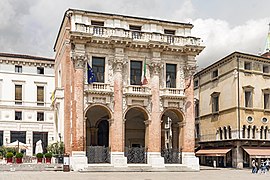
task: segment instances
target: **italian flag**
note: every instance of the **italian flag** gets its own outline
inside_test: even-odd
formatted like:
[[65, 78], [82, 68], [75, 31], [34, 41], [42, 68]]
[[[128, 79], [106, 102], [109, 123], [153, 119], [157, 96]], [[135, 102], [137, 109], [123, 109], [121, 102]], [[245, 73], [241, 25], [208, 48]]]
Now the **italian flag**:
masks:
[[143, 72], [141, 84], [144, 85], [145, 85], [149, 82], [148, 81], [146, 77], [146, 58], [145, 58], [143, 66]]

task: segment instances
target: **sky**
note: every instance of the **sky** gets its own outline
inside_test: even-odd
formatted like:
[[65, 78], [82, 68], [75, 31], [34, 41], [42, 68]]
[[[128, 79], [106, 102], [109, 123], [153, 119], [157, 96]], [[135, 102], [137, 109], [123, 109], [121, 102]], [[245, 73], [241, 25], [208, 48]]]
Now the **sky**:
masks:
[[102, 1], [98, 0], [0, 0], [0, 52], [11, 53], [19, 53], [54, 58], [55, 54], [53, 48], [65, 11], [70, 8], [110, 13], [158, 19], [188, 23], [193, 23], [192, 35], [202, 39], [202, 45], [206, 47], [201, 54], [196, 58], [200, 68], [203, 68], [235, 51], [253, 54], [264, 53], [266, 41], [270, 20], [270, 0], [106, 0]]

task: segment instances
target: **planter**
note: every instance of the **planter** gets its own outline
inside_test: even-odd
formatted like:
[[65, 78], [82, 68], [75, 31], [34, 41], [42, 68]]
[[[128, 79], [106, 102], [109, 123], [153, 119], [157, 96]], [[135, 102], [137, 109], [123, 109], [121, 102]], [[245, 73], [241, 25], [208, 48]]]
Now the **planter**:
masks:
[[8, 157], [7, 159], [6, 157], [7, 163], [12, 163], [13, 159], [12, 157]]
[[44, 158], [37, 158], [37, 163], [42, 163], [43, 159]]
[[22, 158], [16, 158], [16, 163], [18, 164], [22, 163]]
[[45, 158], [45, 160], [47, 164], [51, 164], [51, 158]]

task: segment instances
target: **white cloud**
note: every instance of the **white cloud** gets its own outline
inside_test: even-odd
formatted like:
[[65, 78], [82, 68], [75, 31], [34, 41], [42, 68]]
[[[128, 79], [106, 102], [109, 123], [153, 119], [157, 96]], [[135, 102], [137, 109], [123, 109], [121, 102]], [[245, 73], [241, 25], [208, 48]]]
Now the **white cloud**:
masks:
[[194, 26], [192, 34], [202, 38], [204, 47], [205, 45], [206, 47], [198, 58], [198, 63], [200, 67], [204, 67], [208, 65], [213, 62], [218, 60], [235, 51], [257, 54], [263, 51], [264, 45], [266, 39], [268, 27], [267, 25], [270, 19], [264, 18], [265, 19], [250, 20], [241, 25], [231, 27], [227, 21], [215, 19], [197, 19], [193, 21]]

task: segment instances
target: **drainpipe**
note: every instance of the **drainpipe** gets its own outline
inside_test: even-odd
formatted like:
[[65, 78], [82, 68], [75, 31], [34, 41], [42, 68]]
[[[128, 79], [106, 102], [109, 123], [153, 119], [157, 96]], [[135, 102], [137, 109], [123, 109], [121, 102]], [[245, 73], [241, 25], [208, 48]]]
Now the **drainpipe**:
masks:
[[238, 77], [240, 77], [239, 73], [240, 75], [239, 66], [239, 58], [237, 55], [237, 91], [238, 97], [237, 102], [238, 100], [237, 104], [238, 118], [238, 122], [237, 120], [238, 124], [238, 139], [240, 140], [241, 135], [240, 130], [241, 129], [240, 126], [240, 78]]

